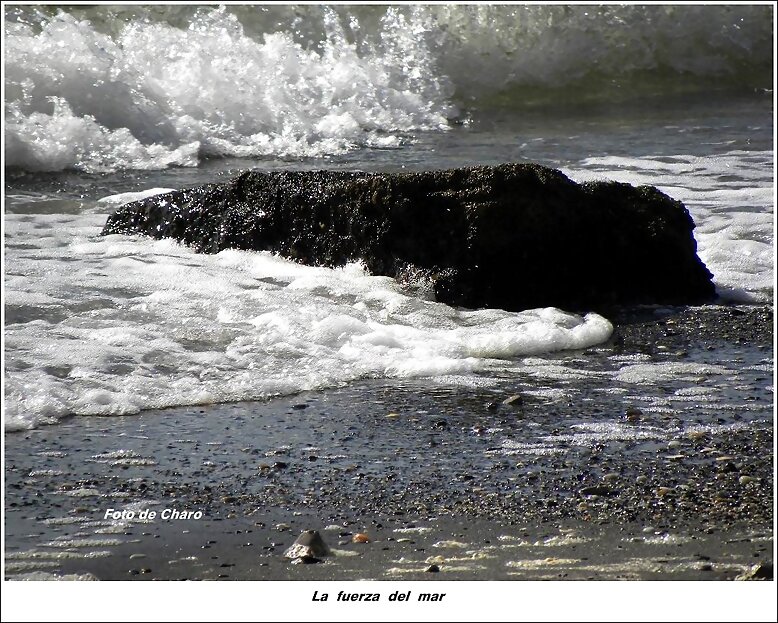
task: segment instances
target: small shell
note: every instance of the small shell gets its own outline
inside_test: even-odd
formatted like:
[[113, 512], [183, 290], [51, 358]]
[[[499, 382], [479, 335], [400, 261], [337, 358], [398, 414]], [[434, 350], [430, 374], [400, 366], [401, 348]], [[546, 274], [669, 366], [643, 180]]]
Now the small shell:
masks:
[[363, 533], [357, 533], [353, 535], [352, 540], [353, 543], [369, 543], [371, 540], [367, 534]]

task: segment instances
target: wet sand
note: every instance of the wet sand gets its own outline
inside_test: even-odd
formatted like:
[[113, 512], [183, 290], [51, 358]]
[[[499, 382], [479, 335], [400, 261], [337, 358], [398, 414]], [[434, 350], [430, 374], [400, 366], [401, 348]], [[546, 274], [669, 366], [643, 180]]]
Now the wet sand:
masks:
[[[172, 409], [112, 418], [78, 417], [38, 430], [6, 434], [6, 579], [71, 576], [104, 580], [339, 580], [734, 579], [758, 567], [764, 575], [773, 558], [773, 321], [770, 307], [710, 307], [612, 312], [617, 328], [610, 342], [591, 350], [542, 356], [546, 363], [481, 386], [439, 386], [426, 381], [365, 381], [345, 387], [259, 402]], [[317, 564], [291, 564], [282, 554], [302, 530], [318, 530], [334, 553]], [[686, 364], [686, 371], [645, 386], [615, 373], [621, 366], [655, 364]], [[162, 518], [162, 510], [203, 514], [201, 518]], [[134, 518], [105, 518], [107, 509], [135, 511]], [[143, 509], [159, 513], [152, 520], [138, 520]], [[369, 543], [353, 543], [354, 534], [367, 534]]]

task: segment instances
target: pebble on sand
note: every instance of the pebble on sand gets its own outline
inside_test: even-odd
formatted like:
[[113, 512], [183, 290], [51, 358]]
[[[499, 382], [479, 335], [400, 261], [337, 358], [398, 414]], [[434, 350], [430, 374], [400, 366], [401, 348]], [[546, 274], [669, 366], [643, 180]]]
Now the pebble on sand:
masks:
[[302, 533], [288, 549], [284, 552], [283, 556], [294, 561], [299, 561], [304, 563], [317, 562], [319, 559], [330, 555], [331, 551], [317, 530], [307, 530]]
[[353, 535], [352, 540], [353, 543], [367, 543], [371, 542], [371, 540], [367, 534], [363, 533], [357, 533]]

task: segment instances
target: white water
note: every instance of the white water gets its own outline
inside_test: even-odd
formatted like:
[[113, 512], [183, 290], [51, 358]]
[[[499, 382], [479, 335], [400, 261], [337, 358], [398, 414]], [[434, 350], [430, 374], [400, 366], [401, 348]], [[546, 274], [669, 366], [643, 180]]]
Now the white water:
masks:
[[[392, 279], [367, 275], [357, 264], [335, 269], [305, 267], [262, 252], [225, 251], [216, 255], [200, 255], [169, 240], [157, 241], [120, 236], [98, 237], [106, 215], [96, 207], [86, 215], [6, 215], [7, 244], [13, 258], [5, 279], [6, 329], [5, 425], [10, 430], [31, 427], [69, 414], [92, 415], [129, 414], [144, 409], [256, 399], [343, 384], [361, 378], [435, 377], [489, 370], [496, 360], [540, 352], [586, 347], [606, 340], [613, 329], [607, 320], [593, 313], [581, 318], [552, 308], [513, 313], [498, 310], [464, 311], [405, 294]], [[14, 313], [26, 319], [16, 324]]]
[[205, 157], [318, 156], [340, 154], [358, 148], [399, 148], [421, 130], [443, 130], [468, 106], [497, 99], [512, 106], [570, 98], [615, 100], [660, 89], [685, 90], [696, 84], [768, 89], [772, 87], [770, 7], [464, 6], [419, 7], [99, 7], [81, 7], [44, 13], [37, 7], [11, 10], [5, 24], [6, 164], [46, 172], [69, 169], [92, 172], [196, 165]]
[[40, 29], [21, 23], [7, 23], [6, 80], [9, 103], [7, 114], [7, 163], [30, 170], [58, 170], [70, 168], [93, 172], [121, 169], [156, 169], [171, 166], [196, 166], [201, 157], [226, 156], [253, 157], [268, 155], [314, 156], [342, 153], [356, 147], [399, 147], [403, 131], [444, 129], [455, 110], [446, 101], [449, 91], [442, 80], [437, 80], [424, 43], [399, 12], [388, 10], [382, 19], [380, 45], [360, 53], [347, 40], [335, 13], [323, 7], [322, 14], [326, 31], [320, 50], [303, 48], [289, 32], [266, 33], [259, 41], [248, 37], [236, 16], [223, 9], [201, 10], [186, 30], [163, 23], [129, 22], [115, 38], [98, 32], [90, 23], [63, 12], [43, 22]]

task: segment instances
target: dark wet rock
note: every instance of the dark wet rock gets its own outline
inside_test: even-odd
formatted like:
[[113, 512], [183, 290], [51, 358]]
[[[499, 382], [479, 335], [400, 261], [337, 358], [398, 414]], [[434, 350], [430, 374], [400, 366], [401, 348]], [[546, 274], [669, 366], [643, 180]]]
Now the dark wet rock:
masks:
[[429, 572], [439, 572], [440, 570], [439, 566], [435, 564], [432, 564], [424, 571]]
[[636, 303], [688, 304], [710, 301], [715, 295], [710, 273], [696, 255], [693, 221], [684, 206], [653, 187], [610, 182], [574, 183], [559, 171], [530, 163], [400, 174], [327, 171], [246, 172], [230, 181], [166, 193], [121, 206], [107, 221], [103, 234], [144, 234], [157, 238], [174, 238], [202, 252], [214, 253], [228, 248], [270, 251], [309, 265], [337, 266], [360, 259], [372, 274], [392, 276], [415, 284], [429, 282], [440, 302], [474, 308], [491, 307], [518, 310], [549, 305], [581, 310]]
[[284, 553], [284, 557], [289, 559], [296, 560], [305, 563], [319, 562], [321, 558], [331, 555], [331, 552], [318, 531], [308, 530], [301, 534], [289, 548]]

